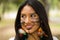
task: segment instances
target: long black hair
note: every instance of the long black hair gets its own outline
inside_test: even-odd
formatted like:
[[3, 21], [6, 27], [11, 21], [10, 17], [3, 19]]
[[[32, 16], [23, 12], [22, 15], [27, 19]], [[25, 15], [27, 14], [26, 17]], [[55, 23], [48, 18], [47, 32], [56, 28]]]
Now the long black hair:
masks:
[[19, 34], [18, 29], [21, 28], [21, 21], [20, 23], [21, 20], [20, 19], [21, 11], [24, 6], [28, 4], [29, 5], [33, 8], [38, 15], [39, 17], [40, 22], [40, 26], [43, 30], [48, 36], [47, 38], [45, 37], [42, 38], [42, 40], [53, 40], [51, 32], [49, 27], [47, 14], [44, 7], [39, 1], [35, 0], [26, 0], [19, 8], [15, 22], [15, 29], [16, 33], [15, 40], [23, 40], [27, 39], [27, 35], [22, 37], [21, 39], [19, 36]]

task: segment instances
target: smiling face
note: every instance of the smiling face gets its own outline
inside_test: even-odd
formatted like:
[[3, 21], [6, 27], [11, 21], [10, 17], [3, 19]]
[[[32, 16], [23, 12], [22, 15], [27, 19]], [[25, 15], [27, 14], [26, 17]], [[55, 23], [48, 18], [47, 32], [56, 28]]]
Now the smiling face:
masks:
[[37, 31], [37, 30], [39, 27], [39, 17], [32, 7], [28, 5], [26, 5], [26, 7], [25, 5], [21, 11], [21, 25], [24, 30], [28, 33], [32, 33], [36, 31]]

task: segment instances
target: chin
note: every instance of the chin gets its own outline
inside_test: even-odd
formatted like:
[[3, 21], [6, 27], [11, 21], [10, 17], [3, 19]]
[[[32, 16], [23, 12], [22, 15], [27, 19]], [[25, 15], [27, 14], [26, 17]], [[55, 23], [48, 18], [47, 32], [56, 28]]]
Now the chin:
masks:
[[35, 31], [31, 29], [30, 31], [29, 29], [30, 33], [34, 33]]

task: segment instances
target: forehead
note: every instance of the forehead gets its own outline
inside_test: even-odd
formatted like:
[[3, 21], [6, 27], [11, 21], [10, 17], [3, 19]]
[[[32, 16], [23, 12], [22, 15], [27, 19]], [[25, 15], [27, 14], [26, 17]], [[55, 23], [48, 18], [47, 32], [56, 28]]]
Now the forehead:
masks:
[[34, 9], [29, 5], [25, 5], [21, 11], [21, 13], [35, 13]]

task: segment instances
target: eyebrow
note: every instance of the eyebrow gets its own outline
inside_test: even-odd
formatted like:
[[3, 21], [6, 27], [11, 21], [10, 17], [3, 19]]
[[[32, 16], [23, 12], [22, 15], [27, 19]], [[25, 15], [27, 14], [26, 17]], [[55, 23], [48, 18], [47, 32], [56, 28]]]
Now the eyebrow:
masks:
[[[35, 14], [35, 12], [33, 13], [29, 13], [31, 14]], [[26, 13], [22, 13], [20, 14], [24, 14]]]
[[32, 13], [30, 14], [34, 14], [36, 13]]
[[24, 15], [26, 14], [21, 14]]
[[[28, 14], [36, 14], [36, 12], [34, 11], [30, 13]], [[21, 12], [21, 14], [26, 14], [23, 12]]]

